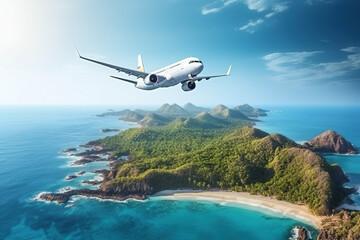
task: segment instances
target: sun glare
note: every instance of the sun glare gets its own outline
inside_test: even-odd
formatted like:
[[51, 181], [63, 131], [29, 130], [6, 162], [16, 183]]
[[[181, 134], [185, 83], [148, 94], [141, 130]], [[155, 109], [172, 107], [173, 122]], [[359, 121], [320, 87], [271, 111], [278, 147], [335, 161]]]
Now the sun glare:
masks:
[[29, 3], [16, 1], [1, 1], [0, 4], [0, 52], [5, 53], [3, 52], [11, 51], [15, 48], [22, 48], [26, 42], [27, 38], [31, 33], [32, 25], [34, 22], [34, 15], [32, 11], [32, 7]]

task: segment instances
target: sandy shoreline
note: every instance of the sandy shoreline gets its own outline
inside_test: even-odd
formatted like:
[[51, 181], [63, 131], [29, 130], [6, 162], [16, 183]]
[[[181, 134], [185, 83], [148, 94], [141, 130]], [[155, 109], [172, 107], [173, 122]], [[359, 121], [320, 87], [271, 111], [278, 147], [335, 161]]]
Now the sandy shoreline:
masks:
[[325, 216], [319, 216], [312, 214], [306, 205], [299, 205], [277, 200], [274, 198], [266, 197], [258, 195], [251, 195], [245, 192], [219, 191], [204, 191], [182, 190], [170, 190], [159, 192], [151, 197], [168, 197], [175, 198], [204, 199], [212, 199], [216, 200], [223, 201], [233, 202], [246, 205], [260, 207], [259, 209], [261, 212], [261, 208], [267, 209], [276, 212], [281, 212], [284, 216], [298, 220], [312, 225], [318, 229], [320, 229], [321, 224], [322, 220], [326, 218]]

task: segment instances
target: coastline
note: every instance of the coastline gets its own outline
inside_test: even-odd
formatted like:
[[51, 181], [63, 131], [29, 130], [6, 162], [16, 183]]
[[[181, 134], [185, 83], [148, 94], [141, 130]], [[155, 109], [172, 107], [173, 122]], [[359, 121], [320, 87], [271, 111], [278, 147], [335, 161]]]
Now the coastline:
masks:
[[185, 190], [164, 190], [148, 197], [163, 197], [168, 198], [177, 199], [212, 200], [223, 201], [236, 203], [241, 205], [254, 206], [259, 210], [264, 209], [270, 210], [274, 212], [281, 212], [284, 217], [292, 218], [311, 225], [315, 227], [319, 230], [321, 227], [323, 220], [327, 218], [326, 216], [319, 216], [314, 214], [310, 211], [306, 205], [300, 205], [278, 200], [275, 199], [275, 198], [258, 195], [252, 195], [246, 192], [220, 191], [221, 190], [209, 191]]

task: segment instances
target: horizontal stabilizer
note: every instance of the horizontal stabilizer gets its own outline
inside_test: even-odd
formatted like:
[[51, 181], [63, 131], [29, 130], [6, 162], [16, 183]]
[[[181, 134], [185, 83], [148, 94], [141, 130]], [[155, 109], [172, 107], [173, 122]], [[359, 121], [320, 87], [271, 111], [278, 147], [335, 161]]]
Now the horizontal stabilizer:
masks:
[[110, 76], [110, 77], [120, 80], [135, 84], [137, 84], [137, 81], [126, 79], [114, 76]]

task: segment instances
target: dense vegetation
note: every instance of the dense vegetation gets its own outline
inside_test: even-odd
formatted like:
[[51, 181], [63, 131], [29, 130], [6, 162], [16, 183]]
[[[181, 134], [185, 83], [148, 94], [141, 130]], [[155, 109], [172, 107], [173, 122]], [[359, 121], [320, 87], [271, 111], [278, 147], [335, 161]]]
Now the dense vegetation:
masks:
[[342, 181], [337, 178], [338, 167], [331, 167], [322, 157], [279, 134], [270, 135], [257, 129], [250, 127], [253, 123], [243, 114], [220, 105], [208, 113], [204, 112], [199, 114], [195, 117], [177, 118], [169, 124], [164, 126], [129, 129], [114, 136], [93, 142], [93, 144], [102, 144], [107, 148], [114, 150], [114, 156], [130, 155], [129, 160], [121, 162], [114, 171], [115, 178], [105, 183], [100, 187], [104, 190], [113, 189], [122, 189], [131, 187], [145, 189], [149, 193], [154, 193], [161, 190], [182, 188], [203, 189], [217, 188], [248, 192], [265, 195], [292, 202], [307, 204], [312, 211], [319, 214], [328, 214], [345, 196], [341, 187]]
[[319, 239], [360, 239], [360, 211], [346, 211], [342, 210], [326, 222], [325, 222], [322, 230], [319, 235]]

